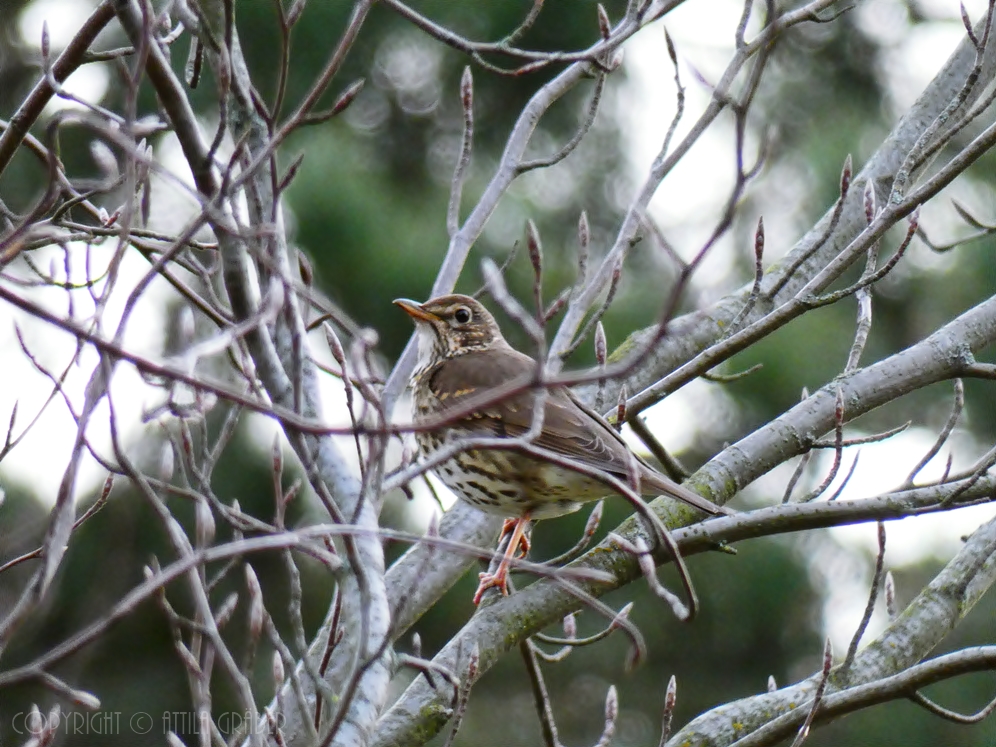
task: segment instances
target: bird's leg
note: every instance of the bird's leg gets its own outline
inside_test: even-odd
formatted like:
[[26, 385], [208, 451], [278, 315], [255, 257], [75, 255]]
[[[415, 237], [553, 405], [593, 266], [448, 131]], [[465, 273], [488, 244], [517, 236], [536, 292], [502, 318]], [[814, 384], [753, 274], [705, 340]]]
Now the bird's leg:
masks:
[[483, 572], [479, 574], [479, 586], [473, 597], [473, 603], [478, 606], [485, 591], [493, 587], [497, 587], [503, 595], [508, 596], [507, 580], [510, 561], [515, 555], [520, 546], [524, 548], [521, 557], [528, 551], [529, 541], [525, 536], [525, 532], [529, 524], [529, 514], [527, 513], [518, 518], [506, 520], [501, 537], [505, 536], [511, 527], [511, 536], [498, 568], [494, 574]]
[[[506, 518], [504, 522], [498, 541], [499, 546], [506, 535], [513, 533], [520, 519], [512, 518]], [[519, 543], [521, 550], [518, 557], [525, 558], [531, 548], [531, 539], [526, 527], [523, 531]]]

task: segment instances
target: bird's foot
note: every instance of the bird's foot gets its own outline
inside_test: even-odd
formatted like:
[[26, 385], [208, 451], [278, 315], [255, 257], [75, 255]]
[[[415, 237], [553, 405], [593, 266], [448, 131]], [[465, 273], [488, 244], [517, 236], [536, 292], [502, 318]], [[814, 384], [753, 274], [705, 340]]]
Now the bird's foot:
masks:
[[508, 596], [508, 567], [503, 561], [496, 573], [492, 574], [484, 572], [479, 574], [479, 585], [474, 595], [473, 600], [474, 606], [479, 605], [484, 593], [489, 589], [497, 587], [501, 592], [503, 596]]

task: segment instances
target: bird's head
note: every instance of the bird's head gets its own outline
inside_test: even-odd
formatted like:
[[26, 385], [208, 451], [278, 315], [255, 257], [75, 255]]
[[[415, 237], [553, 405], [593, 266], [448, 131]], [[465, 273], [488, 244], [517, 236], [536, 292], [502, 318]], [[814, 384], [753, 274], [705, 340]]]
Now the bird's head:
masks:
[[393, 302], [411, 316], [415, 323], [419, 338], [419, 369], [423, 369], [436, 359], [453, 357], [475, 350], [485, 350], [505, 342], [494, 318], [484, 306], [474, 299], [466, 295], [454, 294], [439, 297], [420, 303], [406, 299], [398, 299]]

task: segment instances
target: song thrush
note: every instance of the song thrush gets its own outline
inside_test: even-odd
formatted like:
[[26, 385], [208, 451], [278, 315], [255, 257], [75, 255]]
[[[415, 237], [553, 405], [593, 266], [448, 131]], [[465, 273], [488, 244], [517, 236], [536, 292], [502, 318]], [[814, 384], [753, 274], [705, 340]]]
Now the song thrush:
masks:
[[[528, 433], [533, 423], [537, 391], [527, 385], [538, 369], [536, 361], [508, 345], [492, 315], [477, 301], [465, 295], [446, 295], [421, 304], [404, 298], [393, 301], [415, 320], [418, 339], [418, 359], [411, 381], [413, 393], [413, 418], [415, 425], [438, 422], [440, 427], [415, 432], [421, 454], [428, 455], [445, 444], [470, 437], [513, 438]], [[507, 517], [502, 537], [511, 530], [513, 534], [496, 574], [480, 573], [480, 585], [474, 598], [475, 605], [485, 590], [496, 585], [506, 595], [508, 564], [525, 538], [524, 533], [529, 520], [560, 516], [577, 510], [583, 502], [596, 500], [614, 492], [605, 483], [568, 467], [513, 450], [471, 448], [460, 452], [435, 468], [436, 475], [459, 497], [482, 510]], [[579, 402], [567, 388], [559, 385], [546, 391], [541, 431], [531, 443], [563, 459], [598, 470], [629, 484], [631, 471], [637, 469], [640, 490], [644, 495], [665, 493], [711, 515], [728, 512], [664, 476], [632, 454], [619, 434], [601, 417]], [[508, 396], [474, 409], [473, 403], [487, 398], [488, 392], [519, 379], [524, 386]]]

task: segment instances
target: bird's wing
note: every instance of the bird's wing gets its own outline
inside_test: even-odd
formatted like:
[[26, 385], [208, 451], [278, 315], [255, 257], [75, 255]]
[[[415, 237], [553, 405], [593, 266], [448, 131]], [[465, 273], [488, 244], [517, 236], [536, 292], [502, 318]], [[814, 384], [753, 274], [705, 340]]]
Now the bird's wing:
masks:
[[[736, 513], [728, 508], [715, 504], [681, 485], [652, 468], [637, 455], [636, 458], [643, 467], [640, 475], [642, 488], [645, 493], [648, 487], [676, 498], [710, 515], [732, 515]], [[623, 449], [627, 459], [630, 451], [619, 433], [598, 413], [580, 402], [570, 391], [565, 389], [565, 393], [575, 406], [598, 424], [597, 433], [603, 437], [611, 436], [615, 440], [617, 447]], [[627, 462], [625, 473], [621, 476], [624, 480], [630, 468]]]
[[[598, 418], [594, 423], [564, 387], [553, 387], [546, 392], [542, 434], [532, 443], [551, 451], [624, 478], [629, 465], [629, 456], [625, 444], [615, 431]], [[493, 349], [455, 357], [443, 361], [429, 377], [429, 386], [442, 406], [441, 414], [444, 418], [446, 411], [466, 410], [476, 399], [483, 402], [498, 389], [519, 380], [525, 388], [537, 369], [533, 359], [509, 347], [501, 350]], [[528, 431], [532, 425], [538, 389], [524, 388], [499, 401], [484, 404], [472, 414], [461, 418], [461, 426], [499, 437], [517, 437]]]
[[[625, 482], [632, 466], [630, 451], [620, 435], [598, 414], [583, 405], [564, 387], [553, 387], [546, 392], [542, 432], [532, 443], [551, 452], [605, 472]], [[447, 359], [430, 374], [429, 385], [441, 404], [443, 417], [447, 410], [464, 410], [476, 400], [484, 401], [498, 388], [511, 385], [518, 380], [525, 386], [535, 373], [536, 361], [508, 346]], [[469, 415], [461, 416], [459, 425], [482, 434], [503, 437], [517, 437], [529, 431], [533, 421], [537, 391], [528, 387], [497, 402], [487, 403]], [[715, 505], [657, 472], [637, 457], [642, 485], [670, 495], [710, 514], [729, 513], [726, 509]]]

